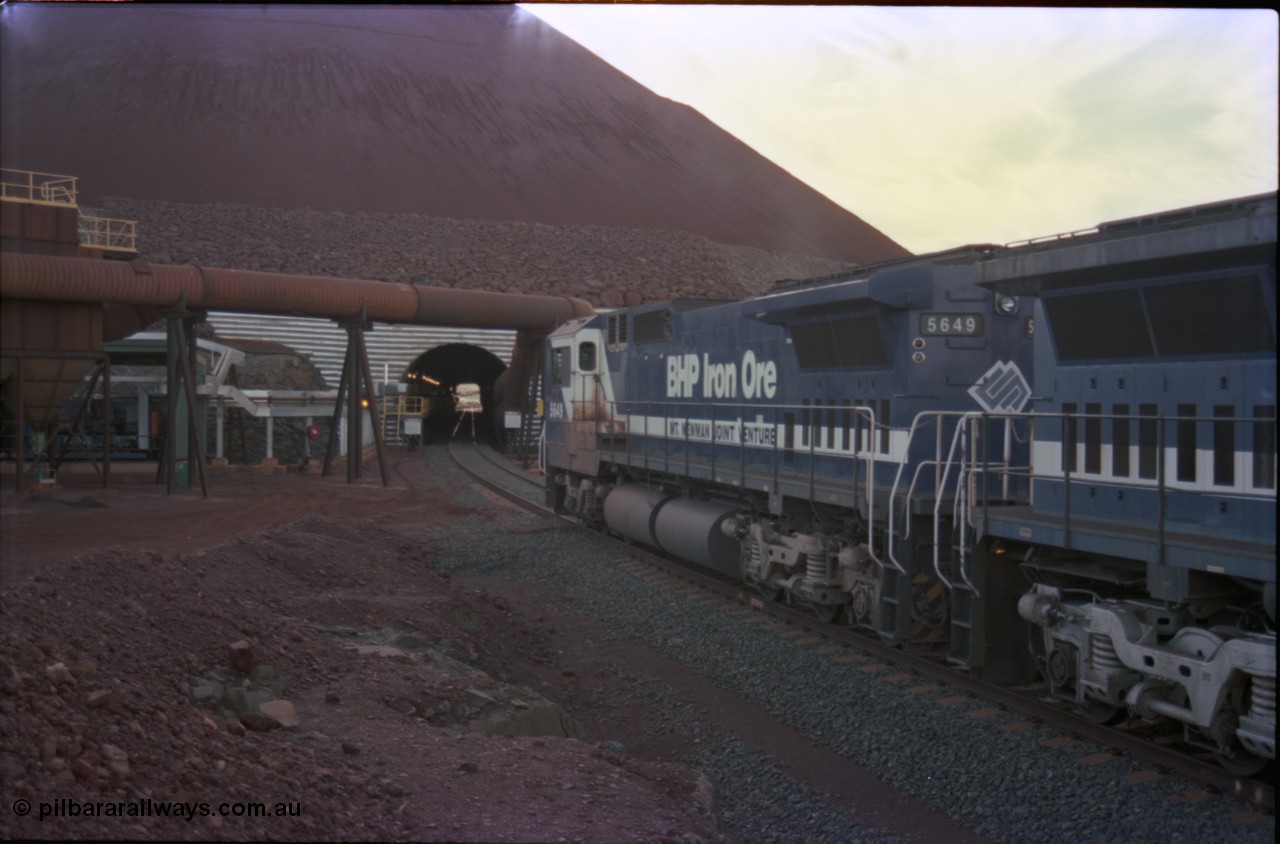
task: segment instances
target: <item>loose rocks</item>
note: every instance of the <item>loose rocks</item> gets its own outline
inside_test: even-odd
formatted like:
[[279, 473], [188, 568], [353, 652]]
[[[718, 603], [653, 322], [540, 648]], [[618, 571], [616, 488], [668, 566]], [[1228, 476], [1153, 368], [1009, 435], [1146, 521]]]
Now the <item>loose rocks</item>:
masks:
[[140, 251], [151, 261], [285, 273], [373, 279], [478, 290], [580, 297], [599, 307], [618, 307], [671, 298], [738, 298], [765, 289], [778, 279], [811, 277], [839, 271], [848, 265], [829, 260], [719, 244], [684, 232], [453, 219], [407, 215], [342, 214], [218, 204], [190, 205], [109, 197], [95, 213], [138, 221]]

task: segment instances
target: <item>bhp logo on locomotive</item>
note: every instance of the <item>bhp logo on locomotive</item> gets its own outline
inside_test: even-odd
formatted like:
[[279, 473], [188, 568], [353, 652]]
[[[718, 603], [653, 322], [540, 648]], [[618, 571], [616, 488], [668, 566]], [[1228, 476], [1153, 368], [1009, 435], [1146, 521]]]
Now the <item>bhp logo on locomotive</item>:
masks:
[[712, 363], [707, 353], [700, 360], [697, 354], [673, 355], [667, 358], [667, 398], [692, 398], [696, 395], [703, 398], [733, 399], [741, 395], [743, 399], [774, 398], [777, 391], [777, 365], [771, 360], [757, 360], [752, 350], [746, 350], [739, 365], [732, 362]]

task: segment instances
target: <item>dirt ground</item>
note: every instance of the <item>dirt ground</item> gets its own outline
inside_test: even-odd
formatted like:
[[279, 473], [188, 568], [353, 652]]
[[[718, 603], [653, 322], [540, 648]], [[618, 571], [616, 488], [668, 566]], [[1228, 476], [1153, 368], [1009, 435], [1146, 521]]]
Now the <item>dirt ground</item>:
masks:
[[[209, 499], [190, 489], [167, 496], [152, 472], [114, 473], [112, 490], [96, 489], [94, 476], [60, 474], [61, 489], [47, 499], [15, 496], [10, 475], [0, 494], [0, 787], [13, 798], [0, 805], [0, 838], [266, 838], [343, 840], [683, 842], [751, 840], [718, 826], [712, 780], [679, 763], [697, 737], [657, 728], [612, 666], [652, 678], [846, 807], [865, 822], [917, 841], [979, 841], [972, 833], [877, 781], [874, 775], [789, 731], [767, 714], [639, 643], [613, 642], [549, 591], [487, 578], [453, 578], [430, 569], [434, 549], [398, 529], [447, 529], [460, 518], [512, 505], [461, 506], [433, 491], [425, 472], [457, 471], [392, 448], [389, 487], [382, 487], [375, 467], [349, 486], [344, 475], [214, 475]], [[119, 812], [148, 811], [151, 816], [85, 817], [87, 802]], [[191, 818], [156, 817], [157, 804], [181, 804]], [[262, 803], [268, 817], [235, 817], [244, 803]]]
[[[522, 615], [508, 601], [429, 570], [432, 552], [391, 529], [398, 523], [447, 525], [469, 511], [428, 497], [404, 466], [422, 467], [421, 457], [394, 465], [392, 485], [384, 490], [374, 471], [350, 487], [344, 477], [216, 475], [210, 499], [190, 490], [168, 496], [141, 474], [105, 494], [84, 477], [62, 476], [62, 489], [49, 498], [20, 499], [7, 490], [1, 506], [0, 784], [13, 799], [0, 808], [0, 838], [246, 838], [483, 841], [715, 841], [709, 784], [690, 768], [642, 759], [590, 740], [590, 728], [547, 699], [573, 696], [580, 674], [561, 662], [555, 648], [555, 618]], [[264, 803], [267, 817], [235, 817], [245, 803]], [[259, 711], [244, 712], [228, 698], [257, 695]], [[493, 735], [525, 715], [520, 732], [546, 735]], [[191, 819], [156, 816], [180, 803]]]

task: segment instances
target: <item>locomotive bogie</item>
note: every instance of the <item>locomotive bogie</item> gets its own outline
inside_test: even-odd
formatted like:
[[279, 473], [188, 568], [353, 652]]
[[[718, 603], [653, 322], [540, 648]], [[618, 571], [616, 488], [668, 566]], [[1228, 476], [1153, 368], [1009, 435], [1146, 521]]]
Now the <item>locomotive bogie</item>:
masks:
[[[1114, 708], [1125, 707], [1149, 721], [1167, 718], [1182, 722], [1212, 742], [1211, 749], [1230, 758], [1237, 755], [1237, 746], [1260, 758], [1275, 759], [1274, 637], [1255, 636], [1225, 627], [1209, 628], [1175, 622], [1170, 611], [1141, 602], [1099, 601], [1090, 603], [1065, 601], [1059, 588], [1039, 585], [1019, 602], [1019, 614], [1042, 629], [1042, 655], [1055, 694], [1067, 693], [1081, 707], [1095, 701]], [[1075, 658], [1075, 666], [1065, 666], [1062, 660]]]
[[741, 549], [739, 570], [744, 581], [771, 599], [784, 595], [792, 602], [812, 607], [819, 615], [833, 620], [856, 606], [858, 610], [849, 618], [851, 622], [874, 630], [878, 629], [879, 573], [865, 544], [853, 545], [846, 539], [823, 534], [779, 530], [779, 524], [741, 515], [723, 525], [724, 532], [740, 541]]

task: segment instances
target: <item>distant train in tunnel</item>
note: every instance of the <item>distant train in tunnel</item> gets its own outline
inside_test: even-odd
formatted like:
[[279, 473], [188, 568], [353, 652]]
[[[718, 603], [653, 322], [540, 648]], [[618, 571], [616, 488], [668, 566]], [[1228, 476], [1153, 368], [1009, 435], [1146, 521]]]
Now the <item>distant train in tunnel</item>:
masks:
[[482, 399], [481, 385], [473, 383], [465, 383], [457, 386], [453, 391], [452, 402], [455, 413], [482, 413], [484, 409]]
[[422, 372], [409, 371], [404, 374], [404, 382], [398, 385], [388, 385], [387, 394], [397, 396], [384, 404], [384, 413], [399, 415], [398, 427], [406, 442], [417, 445], [410, 437], [417, 436], [420, 441], [428, 442], [457, 429], [460, 417], [476, 417], [467, 423], [488, 437], [493, 426], [493, 385], [473, 382], [449, 383]]

